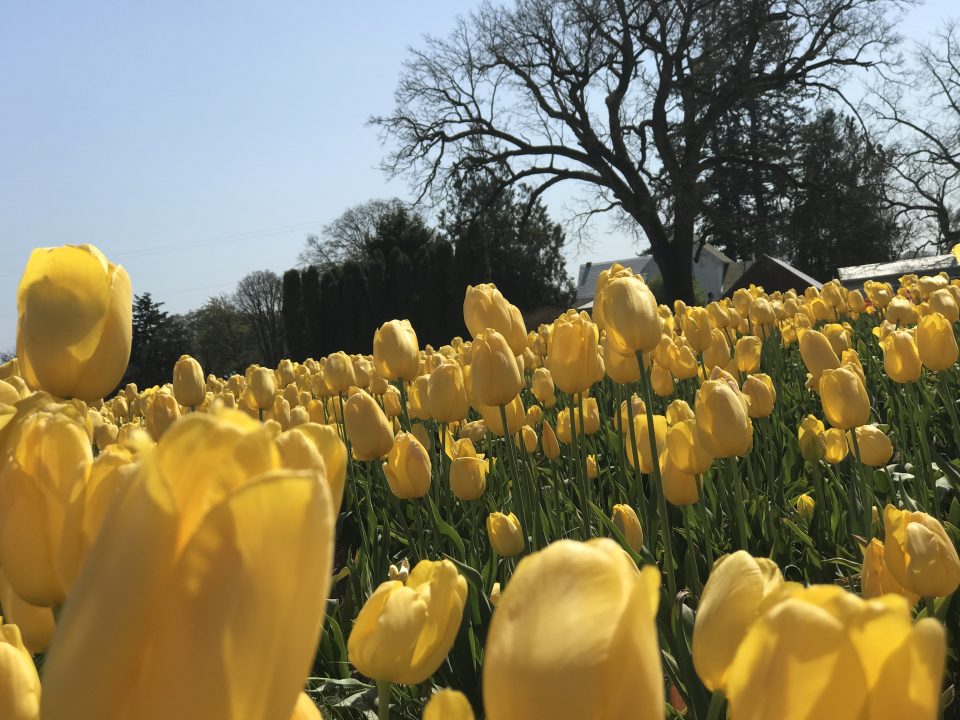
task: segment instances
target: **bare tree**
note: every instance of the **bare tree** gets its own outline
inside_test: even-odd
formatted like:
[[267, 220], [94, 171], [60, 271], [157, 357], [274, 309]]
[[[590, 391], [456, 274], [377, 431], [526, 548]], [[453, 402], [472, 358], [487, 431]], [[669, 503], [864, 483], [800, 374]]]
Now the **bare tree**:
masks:
[[272, 271], [255, 271], [244, 277], [238, 284], [234, 297], [234, 304], [246, 316], [255, 337], [262, 362], [271, 365], [276, 365], [284, 354], [284, 338], [282, 318], [282, 280]]
[[898, 148], [899, 158], [894, 167], [900, 181], [891, 194], [891, 201], [903, 214], [926, 228], [927, 240], [922, 244], [942, 253], [960, 241], [960, 25], [954, 20], [934, 36], [934, 43], [919, 44], [911, 69], [897, 82], [887, 83], [878, 98], [880, 105], [879, 116], [888, 126], [905, 134]]
[[321, 269], [342, 263], [349, 259], [366, 258], [367, 250], [376, 237], [378, 227], [382, 220], [400, 208], [407, 208], [406, 204], [398, 198], [387, 200], [373, 200], [350, 208], [334, 221], [324, 227], [321, 235], [308, 236], [306, 246], [299, 256], [299, 261], [302, 266], [315, 266]]
[[486, 2], [445, 39], [427, 38], [423, 49], [412, 52], [396, 93], [393, 113], [372, 119], [398, 146], [383, 163], [390, 174], [411, 173], [419, 199], [446, 191], [456, 174], [494, 165], [507, 169], [504, 186], [523, 181], [536, 183], [531, 202], [559, 182], [580, 181], [594, 200], [587, 213], [621, 210], [641, 226], [662, 273], [667, 295], [691, 300], [695, 226], [704, 209], [700, 177], [712, 168], [728, 163], [763, 163], [763, 159], [710, 155], [705, 149], [708, 135], [720, 117], [746, 99], [786, 87], [800, 87], [812, 93], [841, 94], [840, 84], [851, 68], [868, 68], [894, 60], [888, 56], [896, 39], [887, 13], [900, 7], [896, 0], [518, 0], [509, 8]]

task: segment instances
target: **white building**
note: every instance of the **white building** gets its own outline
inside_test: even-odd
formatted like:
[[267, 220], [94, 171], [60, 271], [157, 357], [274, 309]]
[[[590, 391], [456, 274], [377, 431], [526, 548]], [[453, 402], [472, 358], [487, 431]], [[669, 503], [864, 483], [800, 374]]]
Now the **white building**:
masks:
[[[641, 275], [645, 281], [649, 282], [660, 275], [659, 266], [650, 254], [625, 259], [585, 263], [580, 266], [577, 281], [576, 307], [580, 308], [587, 306], [592, 306], [597, 278], [602, 271], [617, 263], [630, 268], [634, 274]], [[707, 296], [708, 301], [719, 298], [724, 288], [724, 281], [728, 270], [733, 264], [732, 260], [712, 245], [706, 244], [701, 250], [699, 260], [694, 253], [693, 275], [696, 282]]]

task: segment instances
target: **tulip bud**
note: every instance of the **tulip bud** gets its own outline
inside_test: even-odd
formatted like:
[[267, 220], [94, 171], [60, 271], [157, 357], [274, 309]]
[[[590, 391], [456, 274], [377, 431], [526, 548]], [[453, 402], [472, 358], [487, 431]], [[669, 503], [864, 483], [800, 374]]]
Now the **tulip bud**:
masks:
[[495, 582], [492, 588], [491, 593], [489, 599], [490, 603], [493, 607], [497, 607], [499, 605], [501, 598], [501, 585], [499, 582]]
[[613, 347], [612, 336], [605, 333], [603, 338], [602, 345], [604, 370], [610, 379], [619, 384], [631, 384], [639, 381], [641, 376], [640, 367], [636, 354], [623, 354]]
[[[857, 442], [860, 452], [860, 459], [863, 464], [872, 467], [886, 466], [893, 454], [893, 448], [890, 440], [884, 432], [874, 425], [866, 425], [855, 428]], [[849, 446], [853, 446], [852, 439]]]
[[357, 460], [372, 460], [386, 455], [394, 445], [394, 436], [388, 420], [374, 399], [365, 391], [359, 391], [348, 399], [343, 410], [346, 433], [350, 441], [354, 455]]
[[708, 311], [700, 307], [693, 307], [688, 310], [682, 321], [683, 333], [694, 352], [702, 353], [712, 344], [712, 327]]
[[823, 372], [819, 385], [821, 400], [825, 416], [834, 428], [847, 429], [867, 424], [870, 413], [870, 402], [860, 377], [853, 371], [844, 366], [834, 370], [828, 369]]
[[467, 287], [463, 307], [464, 321], [474, 340], [488, 329], [494, 329], [505, 338], [514, 355], [519, 355], [526, 345], [526, 330], [519, 310], [510, 304], [492, 283]]
[[419, 363], [419, 345], [416, 334], [409, 320], [392, 320], [383, 324], [375, 331], [373, 341], [373, 360], [376, 371], [383, 378], [389, 380], [412, 380], [417, 376]]
[[666, 409], [665, 415], [669, 427], [685, 420], [690, 420], [694, 419], [695, 415], [687, 402], [681, 399], [678, 399], [671, 402]]
[[[946, 644], [943, 626], [932, 617], [913, 622], [906, 601], [894, 595], [866, 601], [833, 584], [804, 588], [798, 585], [786, 588], [786, 597], [756, 620], [750, 628], [727, 675], [726, 691], [731, 718], [810, 718], [820, 716], [825, 707], [830, 718], [935, 718], [939, 704]], [[796, 668], [803, 667], [803, 682], [796, 684]]]
[[560, 449], [557, 437], [552, 427], [549, 422], [544, 421], [542, 429], [542, 444], [544, 453], [549, 461], [553, 461], [559, 458], [560, 454]]
[[188, 355], [182, 355], [174, 366], [173, 379], [173, 395], [181, 406], [192, 408], [203, 404], [206, 390], [206, 386], [201, 366], [195, 359]]
[[920, 319], [916, 332], [916, 343], [919, 356], [924, 366], [933, 371], [937, 372], [947, 370], [956, 363], [960, 352], [950, 323], [940, 312], [933, 312]]
[[553, 380], [549, 370], [542, 367], [534, 370], [531, 383], [531, 389], [534, 395], [544, 408], [549, 409], [555, 405], [556, 401], [555, 390]]
[[766, 558], [754, 558], [744, 550], [720, 557], [714, 564], [702, 594], [693, 631], [692, 650], [695, 669], [707, 688], [713, 691], [725, 689], [728, 673], [741, 643], [755, 620], [780, 600], [783, 590], [783, 579], [777, 564]]
[[516, 398], [522, 388], [521, 376], [515, 357], [503, 336], [495, 330], [489, 330], [476, 335], [471, 350], [471, 385], [472, 397], [478, 404], [492, 406], [506, 405]]
[[334, 394], [342, 394], [347, 392], [351, 386], [356, 386], [355, 372], [352, 360], [342, 350], [327, 356], [324, 368], [324, 379]]
[[722, 331], [715, 328], [712, 332], [712, 340], [711, 344], [703, 354], [703, 362], [707, 370], [711, 370], [716, 366], [725, 367], [730, 359], [730, 348], [726, 337]]
[[823, 423], [813, 415], [807, 415], [801, 423], [798, 429], [798, 440], [802, 457], [809, 462], [815, 463], [823, 459], [826, 452], [825, 431]]
[[424, 496], [430, 490], [431, 476], [431, 460], [423, 445], [413, 434], [402, 432], [396, 436], [392, 447], [387, 455], [387, 460], [383, 464], [383, 470], [392, 493], [400, 499], [412, 499]]
[[525, 545], [525, 538], [519, 521], [513, 512], [507, 515], [497, 512], [488, 515], [486, 523], [489, 542], [494, 550], [503, 557], [512, 557], [521, 553]]
[[633, 354], [637, 352], [650, 352], [656, 348], [662, 335], [656, 300], [648, 287], [641, 277], [633, 275], [624, 275], [611, 279], [605, 286], [601, 300], [603, 308], [602, 312], [606, 331], [611, 338], [615, 349], [623, 355]]
[[874, 538], [862, 549], [864, 556], [861, 574], [861, 594], [866, 599], [874, 598], [890, 593], [901, 595], [913, 606], [917, 603], [920, 596], [908, 590], [898, 583], [886, 566], [884, 544], [878, 539]]
[[815, 506], [815, 502], [809, 494], [805, 493], [796, 498], [795, 507], [799, 515], [808, 523], [810, 522], [813, 516]]
[[489, 628], [483, 666], [484, 707], [489, 720], [512, 718], [653, 718], [662, 715], [665, 701], [655, 619], [659, 595], [659, 572], [650, 565], [639, 571], [620, 545], [609, 539], [597, 539], [582, 543], [562, 539], [521, 560], [502, 595]]
[[123, 267], [109, 262], [93, 245], [68, 246], [36, 249], [31, 253], [18, 288], [17, 356], [20, 373], [31, 389], [43, 389], [55, 395], [92, 401], [104, 396], [118, 384], [127, 368], [132, 343], [132, 292], [129, 276]]
[[762, 345], [760, 338], [753, 336], [746, 336], [739, 339], [735, 345], [734, 354], [734, 358], [739, 372], [752, 374], [758, 372], [760, 368]]
[[538, 437], [534, 428], [525, 423], [521, 429], [522, 441], [525, 451], [529, 454], [533, 454], [537, 451], [538, 445]]
[[[235, 412], [214, 416], [195, 412], [176, 425], [140, 459], [136, 477], [115, 497], [60, 618], [55, 639], [45, 659], [42, 716], [47, 720], [130, 717], [232, 717], [238, 707], [262, 717], [281, 718], [290, 716], [319, 639], [331, 577], [334, 520], [329, 491], [321, 473], [279, 470], [279, 457], [264, 426]], [[213, 684], [196, 667], [224, 667], [226, 646], [230, 669]], [[103, 588], [123, 588], [123, 592], [104, 593]]]
[[316, 705], [305, 692], [301, 692], [298, 697], [292, 714], [289, 720], [323, 720], [323, 719]]
[[461, 420], [467, 417], [469, 406], [469, 402], [464, 383], [463, 373], [460, 365], [454, 362], [448, 362], [441, 365], [430, 374], [428, 382], [428, 399], [430, 415], [440, 423], [449, 423]]
[[748, 376], [743, 385], [742, 391], [749, 401], [748, 411], [751, 418], [759, 418], [768, 417], [772, 412], [776, 396], [776, 391], [772, 379], [766, 374], [759, 373]]
[[924, 597], [942, 597], [952, 594], [960, 585], [960, 561], [955, 547], [940, 522], [923, 512], [902, 511], [888, 504], [883, 511], [885, 542], [885, 564], [890, 573], [899, 584], [908, 590]]
[[695, 411], [697, 430], [707, 452], [718, 458], [745, 455], [751, 445], [753, 430], [747, 400], [734, 384], [720, 380], [707, 380], [701, 386], [696, 395]]
[[841, 362], [826, 336], [816, 330], [804, 330], [800, 336], [800, 350], [803, 361], [812, 378], [810, 386], [815, 389], [819, 387], [820, 378], [825, 370], [831, 370], [839, 367]]
[[449, 479], [451, 490], [458, 499], [466, 501], [478, 499], [484, 494], [486, 487], [486, 478], [489, 468], [489, 461], [481, 454], [472, 453], [458, 456], [450, 463]]
[[699, 498], [699, 489], [696, 477], [682, 470], [673, 459], [668, 446], [661, 454], [660, 459], [661, 478], [663, 486], [664, 498], [671, 504], [677, 506], [683, 506], [695, 503]]
[[585, 312], [577, 313], [571, 309], [555, 321], [553, 333], [547, 356], [546, 366], [550, 371], [554, 382], [560, 390], [572, 395], [582, 393], [603, 377], [604, 371], [603, 362], [599, 357], [598, 331]]
[[335, 514], [339, 514], [344, 488], [347, 464], [346, 447], [334, 427], [313, 422], [308, 422], [296, 426], [278, 436], [276, 442], [284, 467], [297, 470], [318, 470], [323, 469], [330, 489]]
[[921, 372], [921, 361], [916, 343], [911, 333], [903, 330], [896, 330], [889, 333], [881, 342], [884, 362], [884, 370], [891, 379], [898, 383], [910, 383], [918, 380]]
[[256, 368], [250, 378], [249, 387], [255, 407], [260, 410], [264, 410], [272, 408], [277, 394], [277, 386], [275, 373], [269, 368]]
[[23, 644], [18, 626], [10, 624], [0, 624], [0, 698], [0, 716], [7, 720], [39, 720], [41, 688], [40, 680], [32, 658]]
[[[651, 448], [648, 421], [646, 414], [634, 416], [634, 434], [636, 453], [628, 446], [626, 452], [628, 462], [633, 468], [634, 464], [638, 459], [640, 471], [648, 474], [653, 472], [654, 462], [659, 463], [659, 455], [666, 446], [667, 423], [665, 417], [661, 415], [653, 415], [653, 422], [656, 448], [655, 452]], [[629, 434], [624, 438], [629, 440]]]
[[476, 720], [472, 708], [466, 697], [460, 691], [449, 689], [443, 689], [430, 697], [423, 711], [422, 720]]
[[588, 455], [586, 459], [586, 472], [588, 479], [596, 479], [599, 475], [599, 469], [595, 455]]
[[654, 362], [652, 367], [651, 378], [653, 391], [660, 397], [667, 397], [673, 394], [674, 390], [674, 382], [673, 377], [668, 369]]
[[611, 518], [614, 524], [624, 537], [627, 543], [636, 553], [640, 552], [643, 546], [644, 536], [640, 521], [635, 511], [631, 506], [624, 504], [617, 504], [613, 506]]
[[479, 410], [486, 428], [496, 436], [501, 437], [508, 433], [514, 436], [524, 424], [525, 414], [521, 398], [518, 394], [503, 408], [507, 418], [507, 430], [504, 430], [500, 407], [481, 405]]
[[707, 472], [712, 464], [714, 458], [706, 448], [700, 434], [697, 430], [697, 421], [691, 418], [674, 424], [667, 429], [666, 439], [667, 447], [672, 461], [680, 471], [690, 475], [698, 475]]
[[435, 562], [424, 560], [416, 565], [405, 584], [397, 580], [381, 583], [360, 610], [348, 639], [349, 661], [364, 675], [382, 681], [412, 685], [424, 682], [437, 670], [447, 656], [459, 629], [467, 596], [467, 584], [452, 562], [446, 559]]
[[887, 307], [885, 319], [889, 322], [899, 326], [913, 325], [919, 320], [919, 315], [916, 307], [911, 301], [904, 297], [900, 296], [895, 296], [889, 303]]

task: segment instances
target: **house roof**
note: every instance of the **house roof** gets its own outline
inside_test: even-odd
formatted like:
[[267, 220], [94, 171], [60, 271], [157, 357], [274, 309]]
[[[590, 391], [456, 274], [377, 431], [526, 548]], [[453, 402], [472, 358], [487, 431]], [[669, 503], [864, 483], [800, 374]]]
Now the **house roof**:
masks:
[[581, 265], [578, 275], [577, 292], [577, 302], [593, 299], [597, 278], [602, 271], [609, 268], [615, 263], [631, 269], [634, 274], [643, 274], [643, 270], [653, 259], [651, 255], [643, 255], [624, 259], [596, 262], [588, 262]]
[[[589, 262], [581, 264], [577, 280], [577, 302], [584, 302], [593, 299], [597, 278], [601, 272], [616, 263], [630, 268], [634, 274], [643, 274], [648, 265], [654, 262], [652, 255], [642, 255], [624, 259], [595, 262]], [[709, 244], [703, 244], [702, 252], [714, 258], [721, 264], [729, 264], [734, 262], [717, 248]]]
[[877, 263], [843, 267], [838, 269], [838, 276], [841, 282], [845, 285], [849, 283], [860, 283], [873, 279], [896, 277], [906, 274], [926, 274], [937, 273], [944, 269], [951, 274], [960, 274], [960, 264], [955, 256], [951, 254], [897, 260], [889, 262]]
[[749, 266], [737, 280], [724, 290], [723, 297], [729, 297], [739, 288], [747, 287], [751, 284], [762, 286], [768, 292], [792, 290], [802, 291], [806, 286], [814, 286], [820, 290], [822, 283], [781, 260], [764, 254], [759, 257], [753, 264]]

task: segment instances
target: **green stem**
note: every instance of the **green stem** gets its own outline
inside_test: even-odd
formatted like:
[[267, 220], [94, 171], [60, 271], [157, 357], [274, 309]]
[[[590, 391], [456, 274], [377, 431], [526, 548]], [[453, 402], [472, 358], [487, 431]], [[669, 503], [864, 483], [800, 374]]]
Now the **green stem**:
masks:
[[391, 683], [387, 681], [376, 680], [378, 700], [378, 720], [389, 720], [390, 714], [389, 710]]
[[667, 576], [667, 585], [670, 599], [673, 603], [677, 596], [677, 588], [673, 563], [672, 541], [668, 510], [663, 492], [662, 479], [659, 464], [659, 457], [652, 409], [653, 405], [651, 383], [649, 370], [644, 366], [642, 352], [636, 352], [644, 390], [649, 440], [651, 453], [651, 460], [654, 491], [656, 496], [660, 518], [660, 533], [664, 548], [664, 563]]
[[851, 428], [850, 433], [857, 464], [857, 477], [861, 503], [863, 537], [868, 540], [872, 537], [871, 506], [869, 495], [865, 478], [864, 467], [862, 463], [860, 450], [856, 432], [856, 428]]
[[736, 457], [728, 457], [723, 462], [727, 476], [728, 483], [733, 487], [734, 493], [735, 505], [734, 510], [737, 520], [737, 532], [739, 549], [748, 550], [748, 539], [749, 533], [746, 520], [742, 484], [741, 480], [737, 475], [737, 462]]
[[712, 695], [710, 704], [708, 709], [707, 720], [719, 720], [721, 716], [721, 713], [725, 705], [725, 698], [723, 692], [717, 689]]
[[512, 482], [511, 489], [511, 497], [516, 499], [517, 504], [523, 528], [525, 534], [531, 529], [529, 523], [529, 518], [524, 497], [523, 489], [518, 470], [514, 452], [513, 441], [507, 422], [506, 405], [500, 405], [499, 411], [511, 469]]
[[403, 429], [409, 432], [411, 428], [411, 425], [408, 412], [407, 401], [407, 397], [405, 387], [405, 382], [403, 378], [398, 379], [398, 385], [400, 397], [401, 411], [401, 416], [403, 420]]

